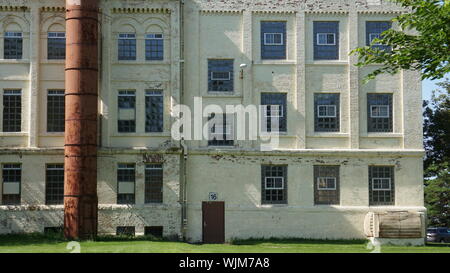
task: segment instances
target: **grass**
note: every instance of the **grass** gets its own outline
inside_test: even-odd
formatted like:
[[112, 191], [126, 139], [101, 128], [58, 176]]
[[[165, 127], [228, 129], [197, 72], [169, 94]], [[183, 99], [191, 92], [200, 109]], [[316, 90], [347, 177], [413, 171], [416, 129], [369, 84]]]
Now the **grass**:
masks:
[[[81, 253], [368, 253], [373, 250], [367, 248], [367, 241], [363, 240], [318, 240], [296, 239], [277, 239], [263, 240], [259, 239], [239, 240], [234, 241], [228, 244], [192, 244], [181, 242], [174, 242], [159, 240], [151, 240], [147, 237], [136, 237], [134, 238], [126, 237], [107, 236], [109, 237], [100, 237], [95, 241], [81, 241]], [[59, 234], [48, 235], [38, 234], [29, 234], [25, 235], [0, 235], [0, 253], [67, 253], [71, 251], [66, 248], [68, 242]], [[429, 244], [426, 246], [381, 246], [381, 253], [450, 253], [450, 244]]]

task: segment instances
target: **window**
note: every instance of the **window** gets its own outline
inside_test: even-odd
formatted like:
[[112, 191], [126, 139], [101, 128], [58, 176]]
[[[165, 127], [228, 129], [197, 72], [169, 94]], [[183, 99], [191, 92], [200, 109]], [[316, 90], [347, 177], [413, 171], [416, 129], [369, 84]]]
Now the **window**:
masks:
[[160, 90], [147, 90], [145, 97], [146, 117], [145, 132], [163, 132], [163, 119], [164, 115], [163, 98], [163, 92]]
[[163, 60], [164, 56], [164, 43], [163, 34], [148, 34], [146, 35], [145, 44], [146, 60]]
[[390, 29], [392, 24], [388, 21], [367, 21], [366, 24], [366, 45], [369, 46], [380, 49], [381, 50], [390, 50], [390, 47], [381, 44], [376, 42], [373, 42], [374, 39], [377, 39], [382, 38], [382, 33]]
[[335, 33], [317, 33], [317, 45], [336, 45]]
[[233, 72], [234, 60], [230, 59], [208, 59], [208, 91], [217, 92], [232, 92], [234, 88], [234, 83], [233, 85], [234, 77]]
[[47, 164], [46, 169], [46, 205], [58, 205], [64, 203], [64, 164]]
[[65, 101], [64, 90], [48, 90], [47, 103], [47, 132], [64, 132], [65, 128]]
[[328, 94], [316, 93], [314, 95], [315, 117], [315, 132], [340, 132], [340, 119], [339, 115], [340, 113], [339, 109], [340, 101], [340, 94]]
[[118, 189], [117, 204], [135, 204], [135, 164], [118, 164], [117, 180], [118, 184]]
[[136, 105], [135, 90], [123, 90], [119, 91], [118, 100], [118, 132], [125, 133], [135, 132], [136, 128], [136, 108], [135, 110]]
[[162, 164], [147, 164], [145, 168], [145, 203], [163, 203], [163, 169]]
[[55, 235], [59, 234], [58, 235], [63, 233], [63, 230], [64, 228], [60, 226], [58, 227], [44, 227], [44, 234], [51, 235]]
[[286, 94], [282, 93], [261, 93], [261, 102], [263, 114], [262, 123], [261, 127], [263, 132], [287, 132], [286, 99]]
[[339, 192], [339, 166], [314, 165], [314, 203], [317, 205], [337, 205], [340, 203]]
[[392, 103], [392, 94], [367, 94], [368, 107], [368, 111], [367, 115], [368, 119], [367, 123], [368, 125], [368, 132], [393, 132]]
[[394, 166], [369, 166], [369, 205], [394, 205], [394, 191], [395, 193], [394, 184]]
[[23, 43], [22, 33], [20, 32], [5, 32], [4, 41], [4, 59], [22, 59]]
[[117, 227], [116, 228], [116, 235], [127, 236], [135, 236], [135, 227], [133, 226], [119, 226]]
[[314, 41], [314, 60], [335, 60], [339, 59], [339, 22], [331, 22], [321, 21], [316, 21], [313, 23]]
[[148, 226], [144, 228], [144, 235], [147, 236], [152, 236], [158, 238], [162, 238], [163, 236], [163, 226]]
[[123, 33], [118, 35], [118, 60], [136, 60], [136, 35], [134, 34], [129, 34]]
[[286, 22], [264, 21], [261, 24], [261, 59], [286, 59]]
[[21, 164], [14, 163], [12, 164], [3, 164], [2, 167], [2, 205], [20, 205], [21, 201]]
[[212, 113], [208, 119], [209, 132], [208, 145], [211, 146], [232, 146], [234, 143], [234, 139], [233, 126], [234, 128], [233, 119], [233, 115], [219, 114]]
[[48, 33], [47, 46], [47, 51], [48, 59], [51, 60], [61, 60], [65, 59], [66, 43], [66, 39], [65, 32], [50, 32]]
[[3, 99], [3, 132], [21, 132], [21, 114], [22, 110], [21, 101], [21, 90], [4, 90]]
[[262, 165], [262, 196], [261, 200], [262, 204], [287, 204], [287, 166], [271, 165]]

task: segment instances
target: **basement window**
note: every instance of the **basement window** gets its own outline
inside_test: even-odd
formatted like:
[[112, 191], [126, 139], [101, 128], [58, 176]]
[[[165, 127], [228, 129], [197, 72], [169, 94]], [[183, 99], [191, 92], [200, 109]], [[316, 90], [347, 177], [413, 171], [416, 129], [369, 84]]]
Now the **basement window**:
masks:
[[21, 119], [22, 110], [21, 97], [21, 90], [11, 90], [5, 89], [3, 95], [3, 132], [21, 132], [21, 124], [22, 120]]
[[314, 205], [338, 205], [340, 201], [339, 190], [339, 166], [315, 165], [314, 168]]
[[22, 33], [20, 32], [5, 32], [4, 37], [4, 59], [22, 59], [23, 43]]
[[44, 227], [44, 234], [49, 235], [62, 234], [63, 232], [63, 227]]
[[46, 187], [45, 191], [46, 201], [46, 205], [60, 205], [64, 203], [64, 164], [47, 164], [46, 169]]
[[162, 238], [163, 236], [163, 226], [147, 226], [146, 228], [145, 226], [144, 235], [147, 236], [152, 236], [158, 238]]
[[135, 204], [135, 164], [131, 163], [132, 164], [118, 164], [117, 177], [117, 204]]
[[9, 164], [3, 164], [2, 167], [2, 205], [20, 205], [21, 199], [21, 164], [17, 163], [13, 163]]
[[50, 32], [48, 33], [47, 46], [47, 51], [48, 59], [51, 60], [63, 60], [65, 59], [66, 47], [66, 37], [65, 32]]
[[48, 90], [47, 103], [47, 132], [65, 132], [65, 101], [64, 90]]
[[116, 229], [116, 235], [123, 236], [135, 236], [135, 227], [133, 226], [117, 226]]

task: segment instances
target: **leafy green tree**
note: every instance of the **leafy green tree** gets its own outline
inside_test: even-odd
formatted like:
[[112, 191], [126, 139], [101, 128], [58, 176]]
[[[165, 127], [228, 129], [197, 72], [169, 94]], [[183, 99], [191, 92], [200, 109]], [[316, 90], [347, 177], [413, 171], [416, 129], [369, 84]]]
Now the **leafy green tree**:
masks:
[[433, 92], [431, 102], [424, 102], [424, 143], [426, 154], [424, 163], [425, 171], [425, 201], [428, 211], [429, 225], [450, 227], [450, 81], [447, 79], [437, 85], [442, 88]]
[[357, 66], [365, 66], [371, 64], [379, 64], [382, 66], [375, 70], [366, 77], [366, 81], [374, 78], [381, 73], [395, 74], [402, 69], [408, 69], [422, 71], [422, 79], [437, 79], [444, 78], [445, 74], [450, 72], [450, 0], [390, 0], [411, 11], [412, 12], [401, 14], [392, 21], [398, 22], [400, 30], [390, 29], [382, 33], [380, 39], [374, 39], [373, 43], [379, 43], [388, 46], [391, 50], [384, 50], [377, 47], [366, 46], [352, 50], [350, 54], [358, 54], [358, 62]]

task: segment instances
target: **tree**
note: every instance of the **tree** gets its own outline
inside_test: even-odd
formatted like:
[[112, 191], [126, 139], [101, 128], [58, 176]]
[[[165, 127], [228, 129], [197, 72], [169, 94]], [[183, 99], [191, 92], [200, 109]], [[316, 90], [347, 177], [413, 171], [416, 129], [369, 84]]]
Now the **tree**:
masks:
[[424, 103], [424, 143], [426, 154], [424, 162], [425, 172], [425, 201], [428, 211], [429, 224], [435, 226], [450, 226], [450, 80], [446, 79], [445, 81], [437, 84], [442, 89], [433, 91], [431, 103], [426, 101]]
[[412, 11], [401, 15], [392, 20], [398, 23], [400, 30], [390, 29], [382, 33], [381, 38], [373, 40], [372, 44], [378, 43], [387, 46], [391, 50], [384, 50], [379, 47], [370, 46], [362, 47], [352, 50], [350, 54], [358, 54], [358, 61], [357, 66], [365, 66], [371, 64], [380, 64], [381, 67], [373, 71], [366, 77], [366, 81], [374, 78], [381, 73], [395, 74], [402, 69], [408, 69], [422, 71], [422, 79], [439, 79], [444, 78], [445, 74], [450, 72], [450, 0], [390, 0]]

